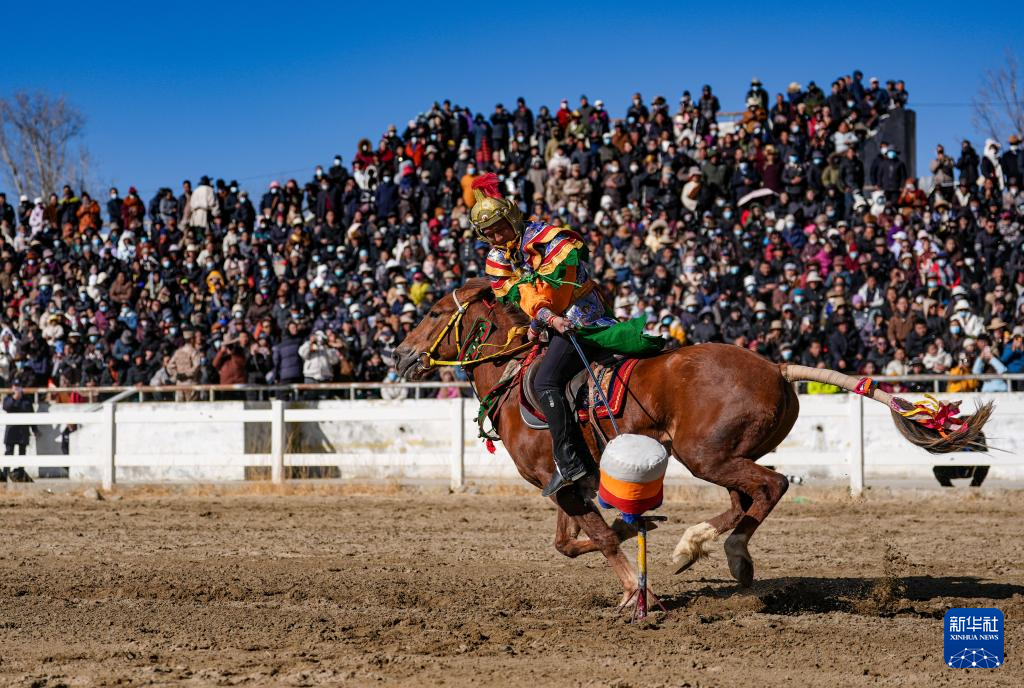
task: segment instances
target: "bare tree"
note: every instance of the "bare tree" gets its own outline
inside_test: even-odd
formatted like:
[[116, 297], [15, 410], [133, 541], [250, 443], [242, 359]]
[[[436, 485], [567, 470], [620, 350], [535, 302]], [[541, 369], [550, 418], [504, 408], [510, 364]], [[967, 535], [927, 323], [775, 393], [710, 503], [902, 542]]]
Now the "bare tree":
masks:
[[55, 191], [64, 183], [70, 183], [83, 178], [86, 172], [82, 167], [88, 159], [88, 153], [81, 140], [86, 119], [75, 106], [67, 102], [63, 96], [54, 97], [42, 92], [19, 92], [8, 98], [0, 98], [0, 156], [8, 182], [14, 186], [19, 195], [44, 196]]
[[974, 124], [980, 130], [984, 130], [997, 141], [1001, 141], [1012, 133], [1024, 133], [1024, 78], [1016, 54], [1008, 48], [1005, 63], [1000, 69], [988, 70], [974, 100]]

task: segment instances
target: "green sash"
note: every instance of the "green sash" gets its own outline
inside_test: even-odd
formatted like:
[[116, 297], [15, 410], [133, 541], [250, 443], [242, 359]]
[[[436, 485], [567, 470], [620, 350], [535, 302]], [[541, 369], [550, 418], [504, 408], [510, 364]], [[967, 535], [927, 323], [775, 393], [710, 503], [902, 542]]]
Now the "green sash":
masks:
[[577, 339], [582, 343], [618, 354], [629, 356], [644, 356], [653, 354], [661, 351], [665, 343], [664, 338], [645, 334], [646, 315], [609, 325], [603, 325], [579, 328], [577, 332]]

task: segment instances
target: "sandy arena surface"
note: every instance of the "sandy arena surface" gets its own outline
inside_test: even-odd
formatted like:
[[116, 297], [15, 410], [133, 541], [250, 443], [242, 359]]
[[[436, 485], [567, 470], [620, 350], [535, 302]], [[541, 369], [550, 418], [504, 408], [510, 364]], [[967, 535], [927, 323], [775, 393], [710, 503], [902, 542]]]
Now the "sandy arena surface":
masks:
[[[552, 548], [554, 507], [530, 493], [449, 495], [426, 491], [354, 494], [340, 487], [293, 489], [287, 494], [241, 495], [225, 489], [131, 490], [101, 501], [74, 493], [48, 494], [38, 485], [0, 493], [0, 513], [5, 535], [0, 551], [0, 683], [15, 685], [172, 685], [659, 686], [1024, 685], [1024, 559], [1022, 513], [1024, 493], [992, 489], [904, 494], [874, 490], [856, 503], [835, 492], [795, 486], [750, 544], [758, 575], [753, 588], [741, 591], [731, 579], [721, 549], [683, 575], [672, 576], [668, 556], [686, 526], [718, 513], [727, 500], [724, 491], [679, 490], [661, 511], [672, 520], [651, 535], [652, 582], [673, 613], [633, 626], [612, 609], [621, 591], [599, 553], [569, 561]], [[997, 670], [946, 669], [942, 661], [942, 615], [950, 606], [998, 606], [1007, 618], [1007, 663]]]

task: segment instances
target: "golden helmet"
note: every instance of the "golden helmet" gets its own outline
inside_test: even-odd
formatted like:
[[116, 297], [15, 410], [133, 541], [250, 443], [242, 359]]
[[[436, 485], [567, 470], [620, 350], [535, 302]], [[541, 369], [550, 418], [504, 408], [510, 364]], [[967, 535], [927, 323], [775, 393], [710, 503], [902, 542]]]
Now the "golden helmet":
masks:
[[498, 190], [498, 178], [492, 172], [481, 176], [474, 180], [472, 186], [475, 200], [470, 212], [470, 219], [474, 230], [479, 238], [486, 240], [484, 230], [502, 219], [508, 221], [518, 236], [522, 233], [524, 226], [522, 213], [517, 204], [510, 200], [503, 198]]

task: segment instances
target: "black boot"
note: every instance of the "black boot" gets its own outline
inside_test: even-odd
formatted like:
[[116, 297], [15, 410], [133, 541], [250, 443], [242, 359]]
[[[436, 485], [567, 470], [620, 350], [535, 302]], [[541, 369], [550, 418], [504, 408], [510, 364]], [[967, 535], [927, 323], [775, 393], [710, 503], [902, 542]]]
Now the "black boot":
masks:
[[542, 496], [547, 497], [587, 476], [589, 472], [586, 461], [581, 456], [574, 440], [575, 420], [572, 416], [572, 410], [562, 395], [555, 391], [547, 390], [539, 395], [541, 410], [547, 420], [552, 437], [554, 459], [556, 466], [556, 471], [548, 485], [542, 490]]

